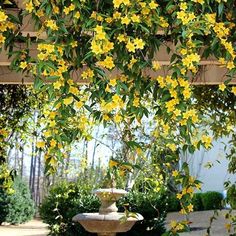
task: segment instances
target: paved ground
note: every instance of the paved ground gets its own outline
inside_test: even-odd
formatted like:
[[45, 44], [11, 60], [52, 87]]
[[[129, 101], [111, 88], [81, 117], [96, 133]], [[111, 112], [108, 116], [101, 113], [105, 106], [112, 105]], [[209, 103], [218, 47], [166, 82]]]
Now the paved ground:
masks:
[[43, 224], [41, 221], [37, 220], [33, 220], [29, 222], [28, 223], [17, 226], [4, 225], [0, 226], [0, 236], [45, 236], [48, 234], [47, 225]]
[[[46, 236], [48, 232], [47, 226], [38, 220], [34, 220], [30, 222], [22, 225], [17, 226], [13, 226], [5, 225], [0, 226], [0, 236]], [[189, 219], [192, 223], [191, 225], [192, 231], [189, 233], [182, 233], [181, 236], [206, 236], [206, 230], [209, 225], [209, 218], [213, 215], [213, 211], [205, 211], [203, 212], [195, 212], [191, 214]], [[224, 216], [228, 211], [224, 210], [223, 211], [219, 211], [219, 215], [217, 219], [213, 223], [212, 228], [211, 235], [216, 236], [229, 236], [226, 232], [225, 225], [227, 222]], [[170, 213], [167, 217], [167, 224], [169, 224], [171, 220], [180, 220], [184, 217], [177, 213]]]
[[[181, 233], [181, 236], [205, 236], [206, 234], [206, 229], [209, 227], [210, 223], [210, 219], [213, 215], [213, 211], [206, 211], [202, 212], [195, 212], [190, 215], [189, 221], [192, 222], [191, 225], [192, 231], [188, 233]], [[226, 232], [225, 224], [229, 222], [225, 219], [225, 214], [229, 211], [225, 210], [221, 210], [223, 211], [219, 211], [219, 215], [215, 221], [214, 219], [212, 226], [211, 235], [216, 236], [226, 236], [230, 235]], [[167, 217], [167, 223], [170, 223], [171, 220], [178, 220], [185, 219], [180, 214], [176, 213], [169, 213]]]

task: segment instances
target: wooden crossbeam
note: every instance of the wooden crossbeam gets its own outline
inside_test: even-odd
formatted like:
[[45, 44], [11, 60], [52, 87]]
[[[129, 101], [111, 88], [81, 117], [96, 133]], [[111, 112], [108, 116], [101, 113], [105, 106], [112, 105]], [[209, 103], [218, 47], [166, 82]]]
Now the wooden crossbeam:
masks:
[[[196, 76], [196, 78], [191, 78], [191, 84], [196, 85], [215, 85], [223, 83], [227, 78], [225, 75], [226, 74], [226, 70], [215, 65], [206, 65], [202, 67], [203, 72]], [[33, 84], [34, 80], [34, 78], [26, 74], [18, 73], [15, 72], [10, 70], [8, 66], [7, 65], [5, 66], [0, 66], [0, 84]], [[152, 76], [154, 78], [159, 75], [164, 76], [168, 75], [168, 69], [165, 65], [159, 71], [154, 73], [153, 71], [146, 71], [145, 74], [148, 75]], [[82, 85], [82, 84], [86, 84], [89, 82], [81, 79], [81, 72], [84, 70], [81, 70], [76, 73], [71, 74], [71, 76], [75, 82]], [[120, 74], [121, 73], [117, 70], [112, 71], [114, 72], [108, 72], [107, 75], [110, 76], [119, 76]], [[230, 83], [230, 84], [235, 85], [236, 85], [236, 76], [235, 79], [234, 77]]]
[[[201, 73], [194, 78], [191, 79], [191, 83], [195, 85], [200, 85], [202, 84], [207, 85], [219, 84], [223, 82], [227, 79], [226, 74], [226, 69], [220, 67], [220, 64], [216, 58], [212, 57], [207, 59], [202, 59], [199, 63], [201, 67]], [[9, 69], [12, 60], [8, 58], [7, 52], [3, 50], [0, 54], [0, 84], [33, 84], [33, 78], [31, 78], [27, 75], [14, 72]], [[145, 71], [145, 74], [154, 77], [158, 75], [166, 76], [170, 72], [166, 69], [171, 63], [171, 55], [166, 52], [166, 46], [161, 46], [158, 51], [155, 55], [155, 60], [157, 60], [162, 67], [162, 69], [156, 73], [152, 71]], [[47, 36], [45, 32], [37, 32], [34, 27], [34, 23], [32, 20], [31, 15], [28, 15], [23, 18], [23, 24], [20, 30], [23, 36], [38, 37], [36, 38], [46, 39]], [[25, 9], [24, 0], [15, 0], [16, 3], [19, 9], [9, 9], [9, 13], [13, 14], [17, 14], [20, 9]], [[82, 70], [73, 74], [72, 77], [77, 83], [81, 84], [88, 83], [83, 80], [82, 81], [80, 77]], [[37, 56], [37, 44], [33, 44], [30, 49], [30, 54], [33, 58]], [[107, 74], [112, 76], [119, 75], [120, 71], [115, 70], [112, 72], [107, 72]], [[175, 51], [176, 46], [172, 44], [167, 42], [166, 44], [170, 47], [171, 51]], [[17, 47], [24, 50], [24, 44], [18, 44]], [[163, 35], [164, 31], [162, 30], [157, 31], [157, 35]], [[236, 78], [232, 78], [231, 84], [236, 84]]]

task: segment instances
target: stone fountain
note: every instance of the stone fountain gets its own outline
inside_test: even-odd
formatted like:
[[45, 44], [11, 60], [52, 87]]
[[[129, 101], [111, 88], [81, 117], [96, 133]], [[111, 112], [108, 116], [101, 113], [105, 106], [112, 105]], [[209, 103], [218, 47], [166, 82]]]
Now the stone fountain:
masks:
[[136, 213], [134, 217], [127, 217], [124, 222], [122, 219], [125, 217], [125, 213], [116, 212], [119, 210], [116, 206], [116, 201], [118, 200], [127, 193], [126, 191], [121, 189], [110, 188], [108, 189], [99, 189], [92, 192], [97, 195], [101, 202], [101, 205], [98, 213], [84, 213], [74, 216], [72, 220], [75, 222], [79, 222], [85, 229], [87, 231], [92, 233], [96, 233], [100, 236], [114, 236], [118, 233], [126, 232], [130, 230], [137, 221], [143, 220], [143, 218], [140, 214]]

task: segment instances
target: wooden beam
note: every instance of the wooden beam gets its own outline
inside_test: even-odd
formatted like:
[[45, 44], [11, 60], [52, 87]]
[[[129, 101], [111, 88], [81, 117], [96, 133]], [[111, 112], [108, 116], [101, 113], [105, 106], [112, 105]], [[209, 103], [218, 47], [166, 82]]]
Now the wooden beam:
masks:
[[[226, 70], [215, 65], [205, 65], [202, 72], [194, 78], [191, 79], [191, 84], [196, 85], [217, 85], [222, 83], [227, 79], [226, 74]], [[26, 74], [18, 73], [15, 72], [10, 70], [8, 66], [0, 66], [0, 84], [33, 84], [34, 80], [34, 78]], [[146, 71], [145, 75], [150, 76], [154, 78], [159, 75], [163, 76], [167, 76], [168, 74], [168, 68], [164, 66], [164, 67], [157, 72], [150, 71]], [[84, 70], [82, 69], [78, 71], [71, 74], [71, 76], [75, 82], [81, 85], [84, 84], [88, 84], [88, 81], [86, 80], [81, 79], [81, 72]], [[120, 74], [119, 70], [115, 70], [106, 74], [109, 76], [119, 76]], [[230, 83], [230, 84], [235, 85], [236, 85], [236, 77], [234, 77]]]
[[[221, 65], [217, 59], [213, 57], [206, 59], [202, 58], [201, 62], [200, 60], [201, 72], [197, 77], [191, 79], [191, 83], [196, 85], [205, 84], [219, 84], [226, 80], [226, 69], [219, 67]], [[22, 83], [27, 84], [33, 84], [33, 79], [28, 76], [20, 74], [10, 71], [8, 67], [11, 63], [11, 59], [9, 59], [6, 51], [2, 50], [0, 54], [0, 71], [4, 72], [0, 74], [0, 83], [7, 83], [20, 84]], [[167, 70], [167, 66], [171, 65], [171, 54], [167, 54], [166, 47], [167, 45], [171, 51], [176, 51], [176, 46], [170, 42], [166, 42], [166, 45], [160, 46], [158, 52], [156, 52], [154, 61], [157, 60], [162, 67], [162, 69], [156, 73], [152, 71], [146, 71], [145, 74], [154, 77], [158, 75], [166, 76], [171, 72]], [[23, 17], [23, 24], [20, 30], [23, 36], [37, 37], [39, 38], [46, 39], [47, 36], [45, 32], [40, 33], [35, 30], [33, 21], [31, 15]], [[71, 76], [76, 82], [81, 84], [86, 83], [80, 76], [83, 70], [81, 70]], [[30, 55], [33, 57], [37, 57], [37, 44], [33, 44], [30, 49]], [[23, 0], [15, 0], [17, 4], [20, 9], [24, 9], [25, 5], [23, 4]], [[19, 9], [9, 9], [8, 12], [16, 15], [19, 11]], [[107, 75], [117, 75], [120, 73], [116, 70], [111, 73], [107, 71]], [[24, 49], [25, 44], [19, 43], [16, 49]], [[159, 35], [163, 35], [165, 31], [160, 30], [156, 32]], [[236, 80], [234, 77], [231, 84], [236, 84]]]

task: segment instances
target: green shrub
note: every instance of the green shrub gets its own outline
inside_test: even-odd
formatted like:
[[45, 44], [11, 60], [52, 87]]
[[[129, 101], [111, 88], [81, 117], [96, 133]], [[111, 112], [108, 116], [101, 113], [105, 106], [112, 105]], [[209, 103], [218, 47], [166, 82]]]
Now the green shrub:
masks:
[[230, 186], [227, 190], [227, 196], [226, 200], [228, 204], [229, 203], [232, 209], [236, 209], [236, 185], [234, 184]]
[[192, 203], [194, 207], [194, 211], [200, 211], [204, 210], [204, 208], [202, 200], [202, 193], [194, 193], [192, 201]]
[[79, 213], [92, 212], [97, 212], [100, 204], [98, 198], [92, 194], [92, 187], [88, 185], [84, 185], [77, 183], [60, 182], [51, 189], [47, 198], [45, 198], [40, 208], [40, 215], [43, 221], [49, 225], [50, 233], [49, 235], [55, 235], [72, 236], [76, 235], [85, 236], [94, 235], [87, 232], [77, 223], [72, 223], [72, 217]]
[[[49, 235], [66, 236], [72, 236], [76, 235], [85, 236], [95, 235], [85, 231], [79, 223], [72, 223], [72, 217], [79, 213], [90, 212], [98, 212], [100, 204], [98, 198], [91, 193], [93, 187], [84, 183], [76, 183], [60, 182], [51, 189], [47, 198], [45, 198], [40, 208], [40, 215], [43, 221], [49, 225], [50, 233]], [[155, 193], [148, 194], [139, 192], [130, 192], [127, 196], [118, 203], [119, 210], [124, 211], [123, 204], [129, 202], [130, 211], [142, 214], [145, 218], [145, 220], [136, 224], [130, 232], [122, 235], [132, 236], [141, 235], [143, 236], [148, 235], [158, 235], [165, 231], [164, 224], [166, 214], [165, 210], [166, 208], [165, 197]], [[150, 231], [146, 231], [149, 227]]]
[[28, 187], [18, 176], [14, 181], [13, 188], [15, 193], [11, 194], [6, 194], [5, 190], [1, 189], [0, 206], [0, 218], [1, 216], [0, 222], [6, 222], [12, 224], [19, 224], [24, 223], [32, 219], [35, 213], [34, 203], [32, 199], [31, 198], [30, 192]]
[[122, 199], [118, 203], [120, 210], [124, 204], [129, 203], [129, 211], [139, 213], [144, 217], [144, 221], [137, 222], [129, 232], [122, 234], [118, 235], [137, 236], [141, 236], [139, 235], [145, 236], [160, 235], [165, 232], [165, 222], [167, 205], [166, 200], [166, 196], [160, 194], [152, 191], [145, 192], [131, 191], [127, 196]]
[[167, 211], [170, 212], [175, 212], [180, 211], [181, 208], [179, 200], [177, 199], [175, 195], [170, 195], [169, 197], [168, 195], [167, 206]]
[[7, 206], [8, 204], [6, 200], [7, 196], [6, 191], [1, 188], [0, 189], [0, 226], [5, 220], [7, 215], [7, 211], [8, 207]]
[[222, 207], [223, 195], [221, 193], [212, 191], [208, 191], [210, 192], [202, 193], [201, 199], [202, 197], [202, 203], [205, 211], [206, 210], [221, 209]]
[[[192, 203], [194, 207], [194, 211], [210, 210], [223, 208], [222, 207], [223, 196], [221, 193], [212, 191], [204, 193], [194, 193], [192, 201]], [[170, 195], [168, 198], [168, 206], [167, 211], [170, 212], [176, 212], [180, 210], [181, 208], [180, 204], [178, 200], [175, 195]]]

